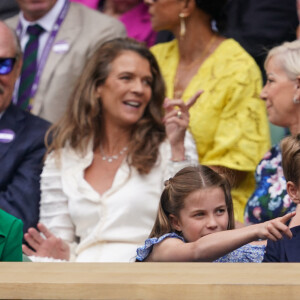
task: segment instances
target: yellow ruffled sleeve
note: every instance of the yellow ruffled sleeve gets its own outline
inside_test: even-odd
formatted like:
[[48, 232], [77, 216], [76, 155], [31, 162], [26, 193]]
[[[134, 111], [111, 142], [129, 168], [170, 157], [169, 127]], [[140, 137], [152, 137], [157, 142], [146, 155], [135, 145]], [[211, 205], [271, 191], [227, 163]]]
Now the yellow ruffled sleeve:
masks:
[[[261, 79], [258, 69], [246, 59], [242, 57], [238, 58], [232, 65], [229, 60], [223, 68], [213, 67], [211, 71], [219, 74], [219, 79], [213, 88], [210, 82], [205, 90], [206, 97], [199, 100], [212, 103], [210, 105], [199, 105], [203, 112], [199, 115], [197, 111], [197, 107], [191, 109], [191, 121], [190, 125], [192, 133], [197, 137], [197, 132], [214, 127], [213, 138], [208, 137], [206, 138], [200, 133], [200, 139], [195, 138], [199, 152], [200, 160], [203, 164], [212, 165], [219, 165], [233, 169], [243, 171], [254, 171], [257, 164], [270, 146], [269, 134], [269, 130], [264, 102], [258, 97], [261, 89]], [[207, 147], [203, 148], [203, 140], [207, 141]], [[212, 76], [203, 72], [202, 76], [207, 77]], [[236, 64], [241, 66], [239, 70], [236, 70]], [[201, 123], [197, 118], [201, 116]], [[204, 122], [206, 125], [201, 126]]]

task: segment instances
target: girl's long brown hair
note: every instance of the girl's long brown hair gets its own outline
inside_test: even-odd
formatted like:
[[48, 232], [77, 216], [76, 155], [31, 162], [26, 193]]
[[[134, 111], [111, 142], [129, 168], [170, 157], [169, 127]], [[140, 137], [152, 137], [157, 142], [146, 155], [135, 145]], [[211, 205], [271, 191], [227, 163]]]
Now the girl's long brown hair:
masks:
[[227, 180], [223, 177], [208, 167], [206, 166], [200, 165], [198, 166], [192, 166], [184, 168], [175, 174], [176, 175], [165, 182], [165, 188], [161, 196], [156, 220], [149, 237], [159, 237], [167, 233], [174, 232], [169, 219], [169, 215], [172, 214], [178, 217], [180, 211], [184, 206], [184, 200], [189, 194], [199, 189], [212, 188], [221, 188], [224, 192], [226, 205], [229, 217], [228, 228], [226, 229], [234, 229], [234, 220], [233, 205], [230, 190], [230, 186]]

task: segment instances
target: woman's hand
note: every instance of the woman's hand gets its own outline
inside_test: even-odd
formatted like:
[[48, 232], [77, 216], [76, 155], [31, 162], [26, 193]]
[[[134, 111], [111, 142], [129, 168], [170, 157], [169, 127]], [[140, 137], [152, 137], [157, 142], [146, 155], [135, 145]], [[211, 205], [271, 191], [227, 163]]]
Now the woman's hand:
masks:
[[293, 237], [292, 233], [290, 229], [285, 223], [293, 217], [294, 217], [296, 213], [292, 212], [287, 214], [282, 217], [279, 217], [269, 221], [260, 224], [254, 225], [252, 226], [257, 226], [258, 232], [258, 238], [263, 239], [269, 239], [273, 241], [275, 241], [279, 240], [283, 238], [283, 234], [289, 238]]
[[193, 105], [201, 94], [204, 92], [199, 90], [194, 96], [190, 98], [186, 105], [182, 100], [178, 99], [171, 100], [167, 98], [165, 99], [164, 106], [166, 113], [163, 120], [166, 128], [166, 133], [172, 149], [172, 160], [177, 161], [184, 160], [184, 139], [186, 130], [189, 124], [189, 110]]
[[[65, 260], [69, 260], [70, 254], [70, 249], [67, 243], [66, 243], [60, 238], [58, 238], [51, 233], [42, 223], [38, 223], [37, 228], [38, 226], [39, 232], [34, 228], [29, 228], [28, 232], [24, 236], [26, 241], [34, 251], [30, 249], [30, 248], [23, 244], [22, 249], [24, 253], [28, 256], [51, 257], [57, 259]], [[40, 234], [43, 233], [44, 237]]]

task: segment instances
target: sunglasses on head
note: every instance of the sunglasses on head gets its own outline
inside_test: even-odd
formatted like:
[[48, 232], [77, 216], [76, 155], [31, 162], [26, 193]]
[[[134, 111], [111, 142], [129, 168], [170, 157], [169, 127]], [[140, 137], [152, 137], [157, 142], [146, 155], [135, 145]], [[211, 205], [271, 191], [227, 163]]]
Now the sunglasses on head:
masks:
[[0, 58], [0, 75], [5, 75], [9, 74], [12, 70], [16, 61], [16, 58], [14, 57], [12, 58]]

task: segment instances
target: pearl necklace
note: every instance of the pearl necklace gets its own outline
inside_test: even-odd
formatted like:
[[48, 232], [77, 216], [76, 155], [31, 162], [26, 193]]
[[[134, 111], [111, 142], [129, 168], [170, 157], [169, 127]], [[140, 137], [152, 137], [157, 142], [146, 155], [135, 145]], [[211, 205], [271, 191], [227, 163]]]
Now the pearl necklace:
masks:
[[115, 160], [116, 160], [128, 150], [128, 147], [126, 146], [117, 154], [111, 156], [105, 155], [104, 156], [103, 150], [101, 145], [100, 147], [100, 153], [103, 161], [107, 161], [108, 163], [112, 163], [114, 159]]

